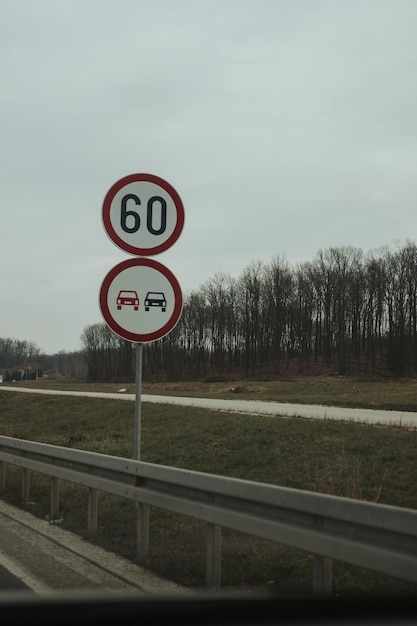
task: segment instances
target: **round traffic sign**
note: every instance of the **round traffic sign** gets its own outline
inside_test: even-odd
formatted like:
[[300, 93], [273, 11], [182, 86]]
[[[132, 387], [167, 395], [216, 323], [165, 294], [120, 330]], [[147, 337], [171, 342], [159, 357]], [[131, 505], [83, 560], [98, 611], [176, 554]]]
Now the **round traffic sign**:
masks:
[[121, 179], [114, 184], [107, 193], [104, 200], [102, 210], [102, 217], [105, 230], [112, 241], [123, 251], [140, 256], [150, 256], [163, 252], [175, 243], [182, 231], [184, 223], [184, 208], [180, 197], [174, 188], [163, 179], [151, 174], [132, 174]]
[[142, 343], [154, 341], [166, 335], [175, 327], [181, 315], [183, 302], [181, 289], [177, 280], [170, 270], [163, 265], [151, 259], [145, 258], [134, 258], [121, 262], [109, 271], [102, 284], [99, 298], [101, 311], [107, 324], [117, 335], [131, 342]]

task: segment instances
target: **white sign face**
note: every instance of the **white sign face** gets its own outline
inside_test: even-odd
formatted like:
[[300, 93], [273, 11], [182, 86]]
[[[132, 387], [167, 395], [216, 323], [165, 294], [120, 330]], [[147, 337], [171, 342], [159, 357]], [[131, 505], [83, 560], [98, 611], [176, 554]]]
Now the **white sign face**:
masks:
[[175, 277], [165, 266], [150, 259], [142, 258], [135, 258], [123, 262], [114, 267], [107, 275], [103, 282], [100, 292], [100, 307], [108, 326], [121, 337], [130, 341], [140, 343], [153, 341], [162, 337], [169, 333], [179, 320], [182, 310], [182, 295], [180, 287]]
[[181, 233], [184, 223], [184, 210], [182, 202], [178, 194], [171, 185], [159, 177], [148, 174], [134, 174], [125, 177], [115, 183], [108, 192], [104, 200], [102, 214], [104, 227], [111, 240], [120, 248], [126, 252], [141, 256], [153, 255], [164, 251], [176, 241]]

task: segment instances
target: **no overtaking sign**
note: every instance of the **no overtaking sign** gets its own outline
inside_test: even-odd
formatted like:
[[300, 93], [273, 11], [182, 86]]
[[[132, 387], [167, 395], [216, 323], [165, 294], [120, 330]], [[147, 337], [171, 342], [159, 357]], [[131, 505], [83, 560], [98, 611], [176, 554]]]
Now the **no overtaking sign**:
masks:
[[144, 343], [153, 341], [161, 338], [170, 332], [178, 322], [181, 315], [183, 303], [181, 289], [177, 280], [168, 268], [152, 259], [142, 258], [134, 258], [124, 261], [116, 266], [108, 273], [103, 282], [100, 291], [100, 304], [101, 310], [107, 324], [116, 334], [129, 341], [137, 343]]

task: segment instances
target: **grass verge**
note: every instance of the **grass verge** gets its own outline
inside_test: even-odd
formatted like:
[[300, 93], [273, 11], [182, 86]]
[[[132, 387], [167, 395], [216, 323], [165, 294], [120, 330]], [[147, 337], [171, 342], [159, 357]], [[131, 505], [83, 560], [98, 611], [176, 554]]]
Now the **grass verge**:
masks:
[[[413, 508], [417, 508], [417, 431], [342, 422], [258, 417], [216, 412], [200, 409], [142, 403], [141, 457], [144, 461], [262, 482]], [[131, 458], [133, 454], [134, 403], [96, 398], [64, 397], [4, 392], [0, 391], [0, 432], [4, 435]], [[99, 497], [99, 530], [93, 541], [181, 584], [203, 588], [205, 575], [205, 525], [199, 521], [153, 508], [151, 512], [150, 552], [145, 558], [137, 559], [135, 545], [136, 512], [133, 503], [104, 494]], [[268, 589], [284, 597], [311, 595], [312, 564], [310, 555], [279, 545], [225, 530], [223, 537], [222, 586], [233, 588]], [[334, 588], [337, 595], [416, 593], [416, 586], [337, 563], [334, 567]], [[64, 528], [86, 537], [87, 491], [70, 483], [63, 483], [61, 489], [61, 510]], [[49, 480], [34, 473], [31, 485], [31, 512], [44, 517], [49, 511]], [[21, 492], [20, 469], [8, 467], [6, 499], [19, 505]]]

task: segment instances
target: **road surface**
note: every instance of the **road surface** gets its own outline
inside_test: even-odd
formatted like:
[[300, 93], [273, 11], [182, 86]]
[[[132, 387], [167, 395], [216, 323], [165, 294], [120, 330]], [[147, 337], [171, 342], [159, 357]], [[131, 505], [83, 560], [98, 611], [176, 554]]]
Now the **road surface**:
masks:
[[[373, 410], [369, 409], [334, 407], [319, 405], [308, 405], [262, 401], [232, 400], [169, 396], [142, 394], [141, 401], [150, 403], [171, 404], [182, 406], [205, 408], [212, 410], [276, 417], [298, 417], [316, 419], [324, 419], [364, 423], [368, 423], [409, 428], [417, 428], [417, 412]], [[19, 387], [12, 387], [1, 385], [1, 390], [29, 393], [33, 393], [96, 397], [130, 401], [135, 401], [135, 394], [47, 390]]]
[[38, 595], [48, 594], [55, 591], [72, 590], [78, 592], [105, 591], [109, 593], [120, 592], [145, 596], [163, 593], [170, 594], [187, 592], [184, 587], [155, 575], [149, 571], [74, 534], [14, 506], [0, 499], [0, 601], [2, 592], [27, 590]]
[[21, 578], [11, 573], [14, 569], [14, 564], [11, 565], [9, 559], [6, 564], [11, 568], [9, 569], [2, 565], [3, 560], [0, 554], [0, 592], [22, 590], [26, 591], [30, 589], [23, 581]]

